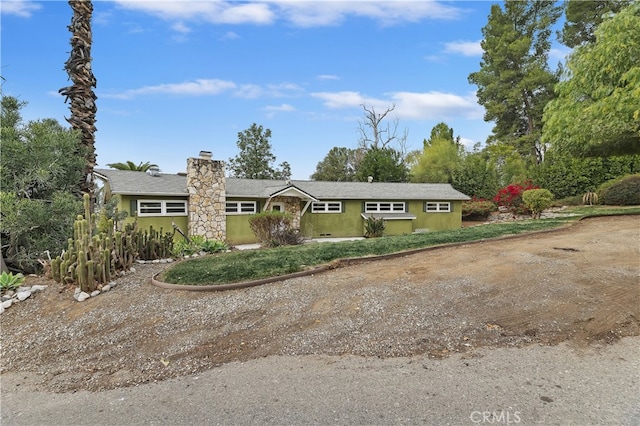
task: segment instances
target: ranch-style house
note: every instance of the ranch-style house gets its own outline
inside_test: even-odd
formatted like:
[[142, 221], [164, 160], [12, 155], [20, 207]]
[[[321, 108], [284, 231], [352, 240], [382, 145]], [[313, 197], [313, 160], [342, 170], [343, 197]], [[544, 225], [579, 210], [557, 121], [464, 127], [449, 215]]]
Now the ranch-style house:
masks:
[[199, 158], [187, 158], [187, 173], [165, 174], [154, 171], [148, 172], [95, 169], [96, 176], [104, 182], [104, 194], [106, 200], [119, 195], [119, 210], [128, 212], [127, 222], [137, 221], [142, 230], [151, 226], [171, 231], [174, 223], [190, 235], [200, 235], [210, 239], [224, 240], [233, 245], [253, 243], [257, 241], [249, 226], [249, 216], [262, 211], [277, 210], [289, 213], [293, 218], [293, 224], [306, 238], [341, 237], [363, 237], [365, 220], [371, 216], [385, 219], [385, 236], [461, 228], [461, 202], [470, 198], [448, 184], [364, 182], [339, 182], [288, 180], [262, 180], [225, 177], [224, 161], [211, 160], [211, 152], [202, 151]]

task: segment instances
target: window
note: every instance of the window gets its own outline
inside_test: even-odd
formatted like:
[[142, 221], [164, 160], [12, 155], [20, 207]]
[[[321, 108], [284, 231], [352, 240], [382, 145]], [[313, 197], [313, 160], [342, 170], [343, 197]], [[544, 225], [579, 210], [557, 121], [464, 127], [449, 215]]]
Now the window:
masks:
[[428, 212], [451, 212], [451, 203], [449, 202], [426, 202], [425, 205], [425, 211]]
[[253, 214], [257, 212], [257, 201], [226, 201], [226, 214]]
[[176, 201], [154, 200], [137, 200], [137, 211], [139, 216], [185, 216], [187, 213], [187, 201]]
[[330, 202], [314, 202], [312, 205], [312, 213], [342, 213], [342, 202], [336, 201]]
[[399, 213], [405, 213], [405, 202], [365, 202], [365, 213], [386, 213], [390, 212]]

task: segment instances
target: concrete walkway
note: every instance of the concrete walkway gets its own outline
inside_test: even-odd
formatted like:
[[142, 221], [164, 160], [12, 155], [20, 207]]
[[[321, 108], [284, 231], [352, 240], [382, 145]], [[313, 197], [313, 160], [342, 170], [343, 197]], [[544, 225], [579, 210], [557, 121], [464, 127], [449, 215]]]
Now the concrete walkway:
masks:
[[[306, 239], [305, 244], [329, 242], [355, 241], [364, 239], [364, 237], [347, 237], [345, 238], [322, 238], [307, 240]], [[248, 250], [257, 249], [261, 248], [261, 245], [257, 243], [253, 244], [245, 244], [233, 246], [239, 250]]]

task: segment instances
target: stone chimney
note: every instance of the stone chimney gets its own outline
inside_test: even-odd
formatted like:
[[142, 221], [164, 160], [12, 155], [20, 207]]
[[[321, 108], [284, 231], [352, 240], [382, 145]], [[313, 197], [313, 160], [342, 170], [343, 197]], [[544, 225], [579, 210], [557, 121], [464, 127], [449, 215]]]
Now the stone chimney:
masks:
[[212, 154], [208, 151], [200, 151], [200, 158], [187, 158], [187, 190], [189, 195], [188, 202], [188, 236], [200, 235], [209, 239], [226, 240], [226, 220], [225, 215], [226, 195], [224, 161], [212, 160]]

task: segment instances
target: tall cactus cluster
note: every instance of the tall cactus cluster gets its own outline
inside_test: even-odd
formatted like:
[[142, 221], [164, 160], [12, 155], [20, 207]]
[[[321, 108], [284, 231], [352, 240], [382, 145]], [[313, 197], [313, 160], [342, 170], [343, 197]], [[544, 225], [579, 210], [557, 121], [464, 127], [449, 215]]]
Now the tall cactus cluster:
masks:
[[139, 258], [143, 260], [152, 260], [172, 257], [173, 245], [173, 239], [174, 233], [163, 233], [162, 227], [158, 232], [151, 225], [149, 231], [139, 231], [135, 234], [138, 250]]
[[90, 195], [84, 194], [84, 216], [79, 215], [74, 224], [74, 237], [69, 239], [67, 250], [61, 255], [52, 260], [51, 265], [52, 278], [56, 281], [66, 284], [77, 283], [82, 291], [91, 292], [95, 290], [100, 286], [109, 282], [116, 272], [130, 269], [137, 255], [136, 246], [132, 244], [132, 236], [124, 235], [120, 232], [113, 232], [112, 222], [108, 232], [93, 235], [92, 218], [90, 206]]
[[92, 292], [110, 281], [118, 272], [130, 270], [134, 261], [140, 257], [144, 259], [153, 259], [163, 257], [169, 257], [173, 246], [173, 236], [170, 232], [162, 236], [162, 229], [159, 233], [151, 228], [149, 232], [142, 232], [138, 230], [137, 223], [127, 226], [124, 231], [114, 231], [113, 222], [111, 218], [107, 231], [93, 235], [93, 228], [90, 195], [84, 194], [84, 216], [79, 215], [74, 224], [74, 237], [69, 239], [67, 250], [61, 255], [51, 261], [51, 275], [55, 281], [65, 284], [77, 283], [82, 291]]

